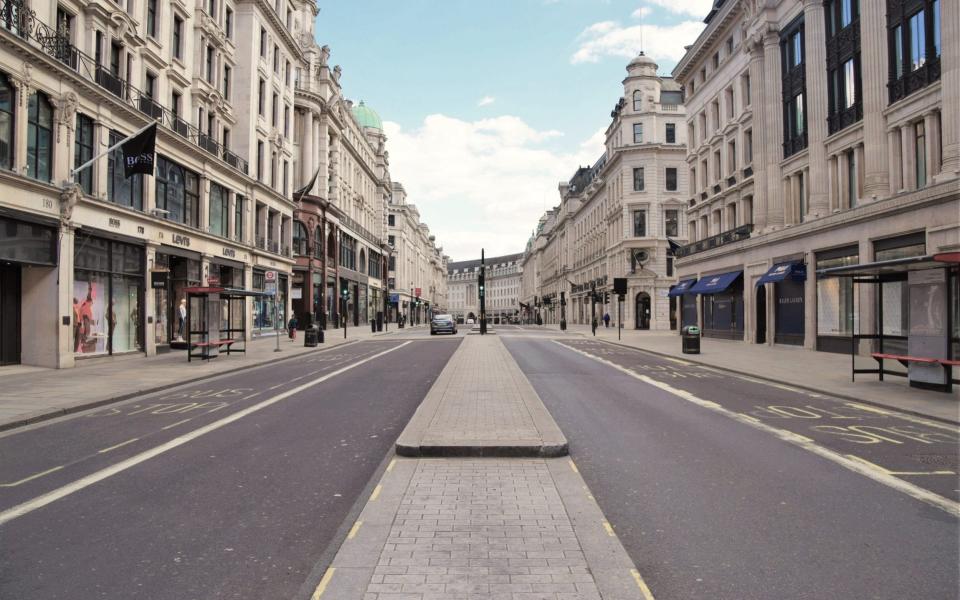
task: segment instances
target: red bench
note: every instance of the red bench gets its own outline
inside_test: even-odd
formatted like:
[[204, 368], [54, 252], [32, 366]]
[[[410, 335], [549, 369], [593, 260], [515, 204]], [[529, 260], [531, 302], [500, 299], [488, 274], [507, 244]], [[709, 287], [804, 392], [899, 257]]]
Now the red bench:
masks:
[[878, 363], [878, 370], [879, 378], [882, 382], [884, 374], [906, 377], [908, 374], [895, 371], [889, 371], [884, 369], [883, 364], [883, 360], [895, 360], [905, 367], [908, 367], [910, 363], [931, 364], [936, 364], [941, 366], [944, 370], [947, 378], [946, 391], [951, 391], [953, 383], [960, 383], [960, 381], [953, 378], [953, 373], [952, 368], [956, 366], [960, 366], [960, 360], [950, 359], [942, 359], [926, 357], [920, 357], [883, 353], [871, 353], [871, 357], [875, 359]]

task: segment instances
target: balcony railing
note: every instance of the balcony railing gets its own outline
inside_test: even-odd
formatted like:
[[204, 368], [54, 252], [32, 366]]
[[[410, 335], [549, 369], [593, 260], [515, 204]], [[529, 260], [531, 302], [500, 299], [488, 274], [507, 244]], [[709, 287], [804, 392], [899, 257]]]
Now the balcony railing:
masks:
[[245, 174], [249, 173], [248, 162], [226, 149], [212, 138], [201, 133], [199, 129], [180, 119], [176, 113], [156, 101], [151, 95], [132, 86], [118, 74], [71, 44], [68, 30], [55, 30], [37, 18], [36, 13], [27, 6], [24, 0], [0, 0], [0, 28], [25, 41], [64, 65], [82, 78], [92, 82], [125, 103], [211, 154], [223, 160], [233, 168]]
[[378, 238], [368, 231], [357, 222], [344, 214], [340, 219], [341, 224], [376, 247], [379, 247], [381, 242]]
[[753, 224], [749, 223], [690, 244], [685, 245], [674, 251], [674, 256], [680, 258], [749, 238], [753, 230]]
[[265, 238], [261, 236], [257, 236], [256, 239], [256, 247], [260, 249], [266, 249], [267, 245], [266, 240]]

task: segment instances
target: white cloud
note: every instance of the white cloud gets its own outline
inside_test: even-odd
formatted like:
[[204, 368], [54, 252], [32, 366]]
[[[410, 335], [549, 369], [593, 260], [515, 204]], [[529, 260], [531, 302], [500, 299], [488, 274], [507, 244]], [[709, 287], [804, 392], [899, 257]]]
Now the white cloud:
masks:
[[652, 8], [648, 6], [642, 6], [631, 13], [631, 17], [640, 19], [641, 18], [645, 18], [649, 16], [652, 12]]
[[594, 24], [586, 28], [579, 36], [580, 45], [571, 57], [570, 62], [574, 64], [590, 62], [596, 62], [605, 57], [634, 58], [642, 48], [647, 55], [657, 59], [665, 59], [675, 62], [680, 60], [685, 52], [684, 46], [693, 43], [704, 28], [704, 23], [697, 21], [684, 21], [670, 26], [648, 25], [639, 25], [624, 27], [617, 23], [608, 21]]
[[708, 14], [714, 4], [714, 0], [646, 0], [650, 3], [666, 9], [674, 13], [690, 15], [702, 19]]
[[477, 104], [478, 107], [482, 107], [487, 106], [492, 104], [497, 100], [494, 96], [486, 95], [479, 100]]
[[454, 260], [463, 260], [479, 256], [480, 247], [485, 248], [488, 256], [522, 251], [530, 234], [545, 209], [558, 204], [558, 183], [569, 178], [579, 165], [593, 164], [603, 152], [603, 130], [582, 143], [575, 153], [565, 154], [546, 147], [546, 142], [563, 134], [555, 130], [538, 131], [516, 116], [502, 116], [474, 121], [467, 121], [440, 114], [427, 116], [418, 129], [404, 130], [396, 123], [387, 121], [384, 125], [391, 157], [391, 177], [404, 185], [411, 202], [417, 205], [422, 219], [437, 236], [437, 241]]

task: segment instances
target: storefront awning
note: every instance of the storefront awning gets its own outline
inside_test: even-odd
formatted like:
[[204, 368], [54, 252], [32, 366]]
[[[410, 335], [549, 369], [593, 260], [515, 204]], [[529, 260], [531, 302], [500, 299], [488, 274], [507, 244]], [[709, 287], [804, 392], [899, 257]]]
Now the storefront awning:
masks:
[[789, 277], [796, 281], [804, 281], [806, 278], [806, 265], [799, 261], [791, 261], [782, 263], [776, 264], [767, 271], [756, 283], [756, 285], [763, 285], [767, 283], [773, 283], [780, 282]]
[[671, 286], [668, 296], [673, 297], [679, 296], [691, 292], [691, 288], [698, 280], [694, 278], [692, 279], [682, 280], [674, 286]]
[[938, 254], [895, 259], [870, 263], [843, 266], [817, 270], [817, 276], [821, 278], [828, 277], [846, 277], [850, 278], [867, 277], [882, 277], [886, 275], [893, 275], [902, 274], [913, 271], [937, 268], [945, 268], [960, 264], [960, 253], [956, 252]]
[[724, 291], [742, 275], [742, 270], [738, 270], [720, 274], [703, 276], [689, 291], [689, 293], [700, 294], [711, 294]]

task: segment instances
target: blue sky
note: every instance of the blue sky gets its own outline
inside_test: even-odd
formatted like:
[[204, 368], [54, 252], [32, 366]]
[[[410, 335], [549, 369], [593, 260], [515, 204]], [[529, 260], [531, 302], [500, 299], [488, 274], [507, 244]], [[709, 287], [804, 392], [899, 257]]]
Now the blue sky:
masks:
[[626, 62], [640, 49], [640, 24], [645, 48], [666, 75], [697, 35], [709, 0], [430, 0], [321, 0], [316, 30], [318, 43], [331, 45], [331, 63], [342, 65], [345, 96], [376, 108], [386, 123], [392, 178], [403, 183], [424, 220], [454, 260], [470, 258], [483, 246], [493, 254], [521, 251], [542, 210], [557, 203], [557, 182], [570, 176], [578, 165], [596, 160], [602, 151], [600, 132], [609, 124], [609, 112], [620, 97]]

